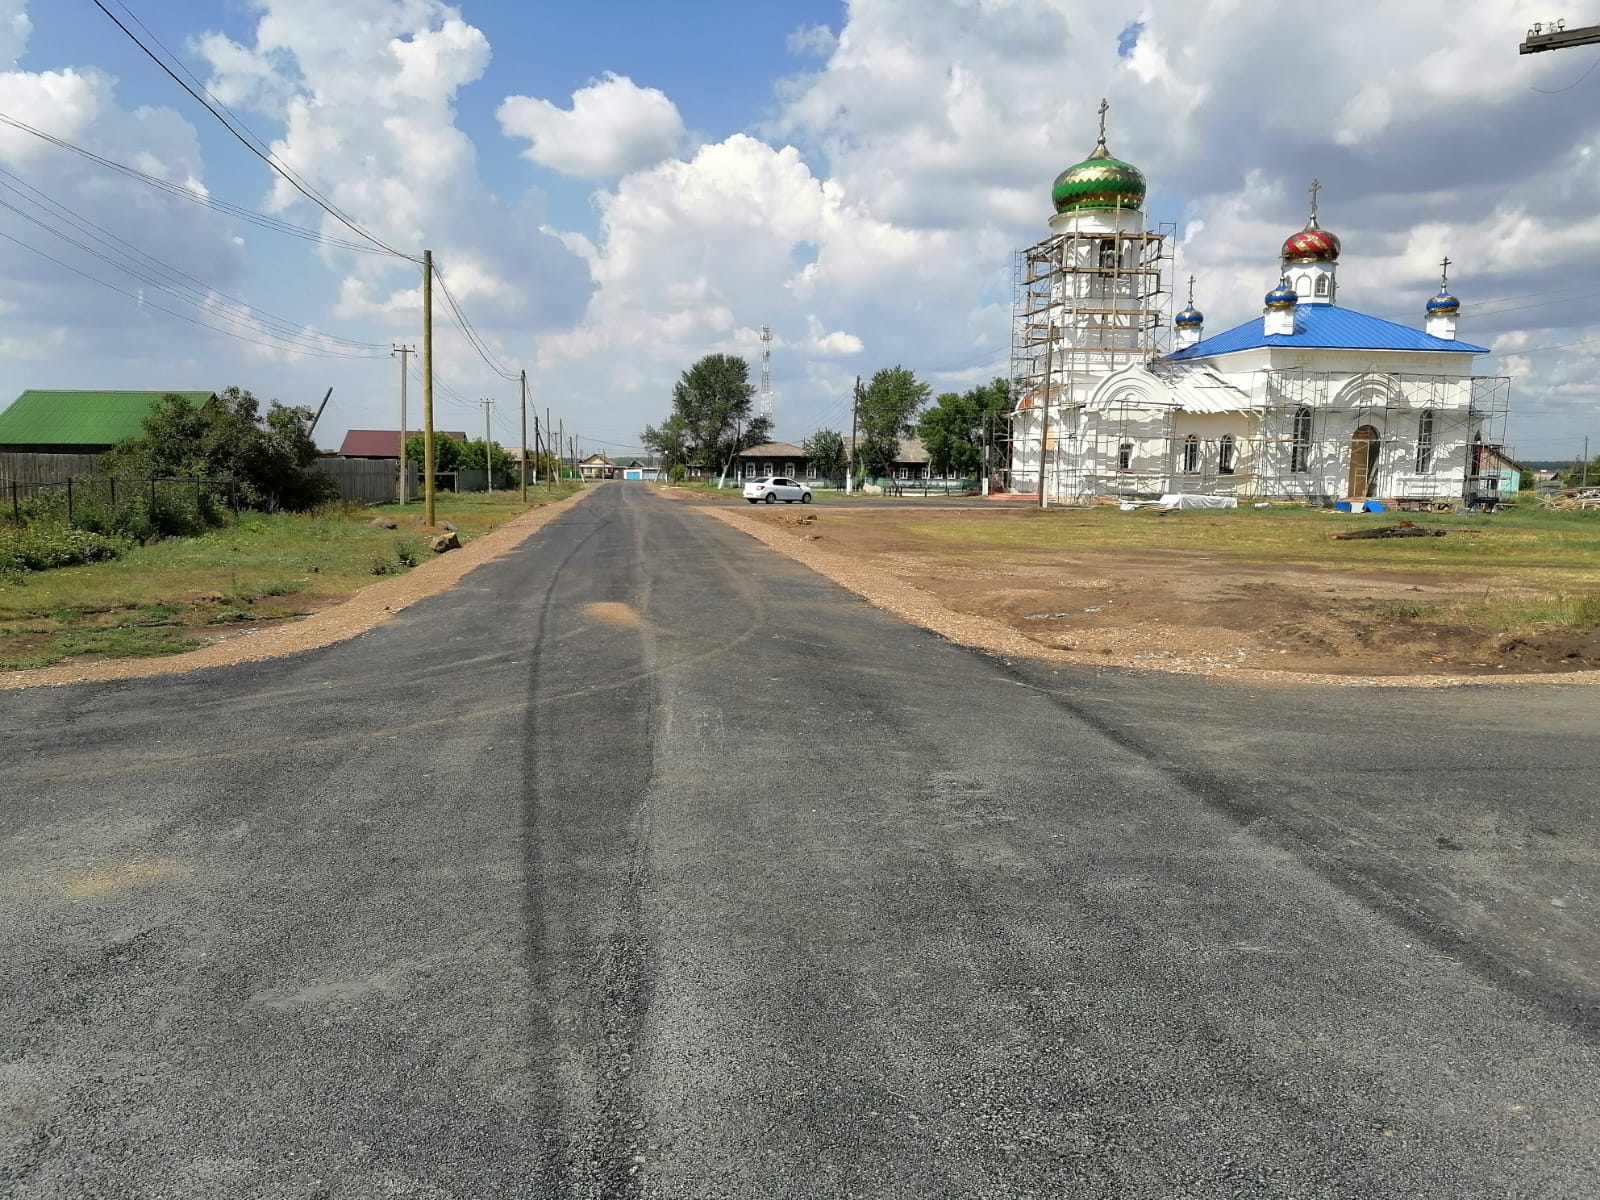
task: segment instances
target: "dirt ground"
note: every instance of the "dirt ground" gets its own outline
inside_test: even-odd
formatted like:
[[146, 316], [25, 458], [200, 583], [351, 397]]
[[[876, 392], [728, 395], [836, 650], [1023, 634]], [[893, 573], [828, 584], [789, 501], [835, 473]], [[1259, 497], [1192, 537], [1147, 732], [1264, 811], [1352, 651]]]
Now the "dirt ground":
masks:
[[[998, 564], [991, 553], [975, 564], [961, 546], [908, 536], [897, 514], [722, 509], [716, 515], [856, 590], [878, 604], [964, 642], [1003, 652], [1090, 663], [1202, 673], [1393, 682], [1582, 673], [1600, 668], [1600, 631], [1510, 636], [1430, 617], [1432, 611], [1497, 581], [1442, 572], [1356, 572], [1308, 567], [1251, 567], [1201, 551], [1075, 549], [1069, 552], [1032, 549]], [[998, 512], [982, 516], [1004, 521], [1014, 514]]]

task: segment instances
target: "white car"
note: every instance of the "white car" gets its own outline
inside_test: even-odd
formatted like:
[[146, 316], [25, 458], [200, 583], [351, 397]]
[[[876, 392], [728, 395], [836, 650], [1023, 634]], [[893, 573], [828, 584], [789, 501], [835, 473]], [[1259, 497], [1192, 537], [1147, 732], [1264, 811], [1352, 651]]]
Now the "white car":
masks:
[[763, 477], [747, 480], [743, 489], [743, 496], [751, 505], [763, 501], [770, 504], [782, 499], [786, 503], [798, 501], [802, 503], [811, 503], [813, 498], [812, 491], [808, 486], [784, 477]]

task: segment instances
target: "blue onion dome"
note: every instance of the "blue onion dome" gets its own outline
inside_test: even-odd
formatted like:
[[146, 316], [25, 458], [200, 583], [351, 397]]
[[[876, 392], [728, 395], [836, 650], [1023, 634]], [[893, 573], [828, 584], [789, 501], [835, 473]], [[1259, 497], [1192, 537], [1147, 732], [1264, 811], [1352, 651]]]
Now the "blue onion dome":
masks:
[[1264, 296], [1264, 305], [1269, 310], [1280, 310], [1296, 308], [1298, 302], [1298, 295], [1287, 282], [1283, 282]]
[[1204, 320], [1202, 312], [1196, 308], [1191, 302], [1174, 317], [1174, 325], [1181, 328], [1199, 327], [1203, 325]]
[[1442, 285], [1440, 291], [1426, 303], [1426, 315], [1458, 316], [1461, 302]]

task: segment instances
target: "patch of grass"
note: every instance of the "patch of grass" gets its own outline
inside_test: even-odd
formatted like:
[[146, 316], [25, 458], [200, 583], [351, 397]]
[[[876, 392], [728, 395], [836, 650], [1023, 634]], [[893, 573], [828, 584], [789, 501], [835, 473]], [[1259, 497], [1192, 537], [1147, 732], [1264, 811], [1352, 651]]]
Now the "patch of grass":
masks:
[[170, 628], [118, 627], [104, 630], [74, 630], [59, 635], [51, 642], [51, 651], [60, 658], [74, 657], [93, 654], [116, 658], [133, 657], [158, 657], [182, 652], [202, 645], [198, 640], [184, 636]]
[[1394, 619], [1418, 619], [1430, 616], [1439, 610], [1439, 605], [1408, 601], [1380, 601], [1373, 606], [1373, 612], [1381, 618]]
[[[309, 514], [247, 514], [243, 519], [200, 536], [124, 546], [119, 556], [108, 561], [0, 576], [0, 664], [12, 669], [39, 666], [82, 653], [134, 656], [174, 653], [191, 646], [175, 640], [184, 628], [203, 628], [224, 612], [223, 624], [245, 619], [281, 619], [300, 616], [373, 582], [372, 563], [384, 561], [387, 573], [398, 573], [430, 557], [422, 548], [421, 503], [376, 507], [337, 505]], [[579, 491], [571, 484], [554, 491], [530, 489], [530, 504], [523, 506], [517, 492], [438, 497], [437, 520], [454, 523], [463, 544], [528, 509]], [[257, 599], [312, 592], [311, 602], [245, 612]], [[370, 529], [367, 524], [380, 511], [400, 523], [396, 531]], [[55, 643], [68, 634], [92, 639], [85, 649], [72, 642], [63, 650]]]

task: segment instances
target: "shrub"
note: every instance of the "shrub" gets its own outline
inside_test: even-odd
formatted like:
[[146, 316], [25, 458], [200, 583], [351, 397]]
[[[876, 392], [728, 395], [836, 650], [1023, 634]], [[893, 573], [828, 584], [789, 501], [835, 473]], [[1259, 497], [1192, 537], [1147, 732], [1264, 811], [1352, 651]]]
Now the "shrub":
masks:
[[112, 559], [120, 555], [120, 546], [116, 541], [97, 533], [53, 523], [30, 525], [0, 532], [0, 573], [9, 574], [44, 570]]
[[226, 522], [225, 508], [206, 486], [179, 480], [142, 481], [129, 479], [87, 478], [73, 481], [69, 518], [68, 490], [65, 486], [42, 489], [23, 509], [24, 519], [31, 523], [77, 527], [93, 533], [136, 541], [141, 544], [160, 537], [197, 535]]
[[675, 484], [680, 484], [687, 478], [687, 469], [684, 464], [679, 463], [671, 466], [668, 472], [669, 481]]

